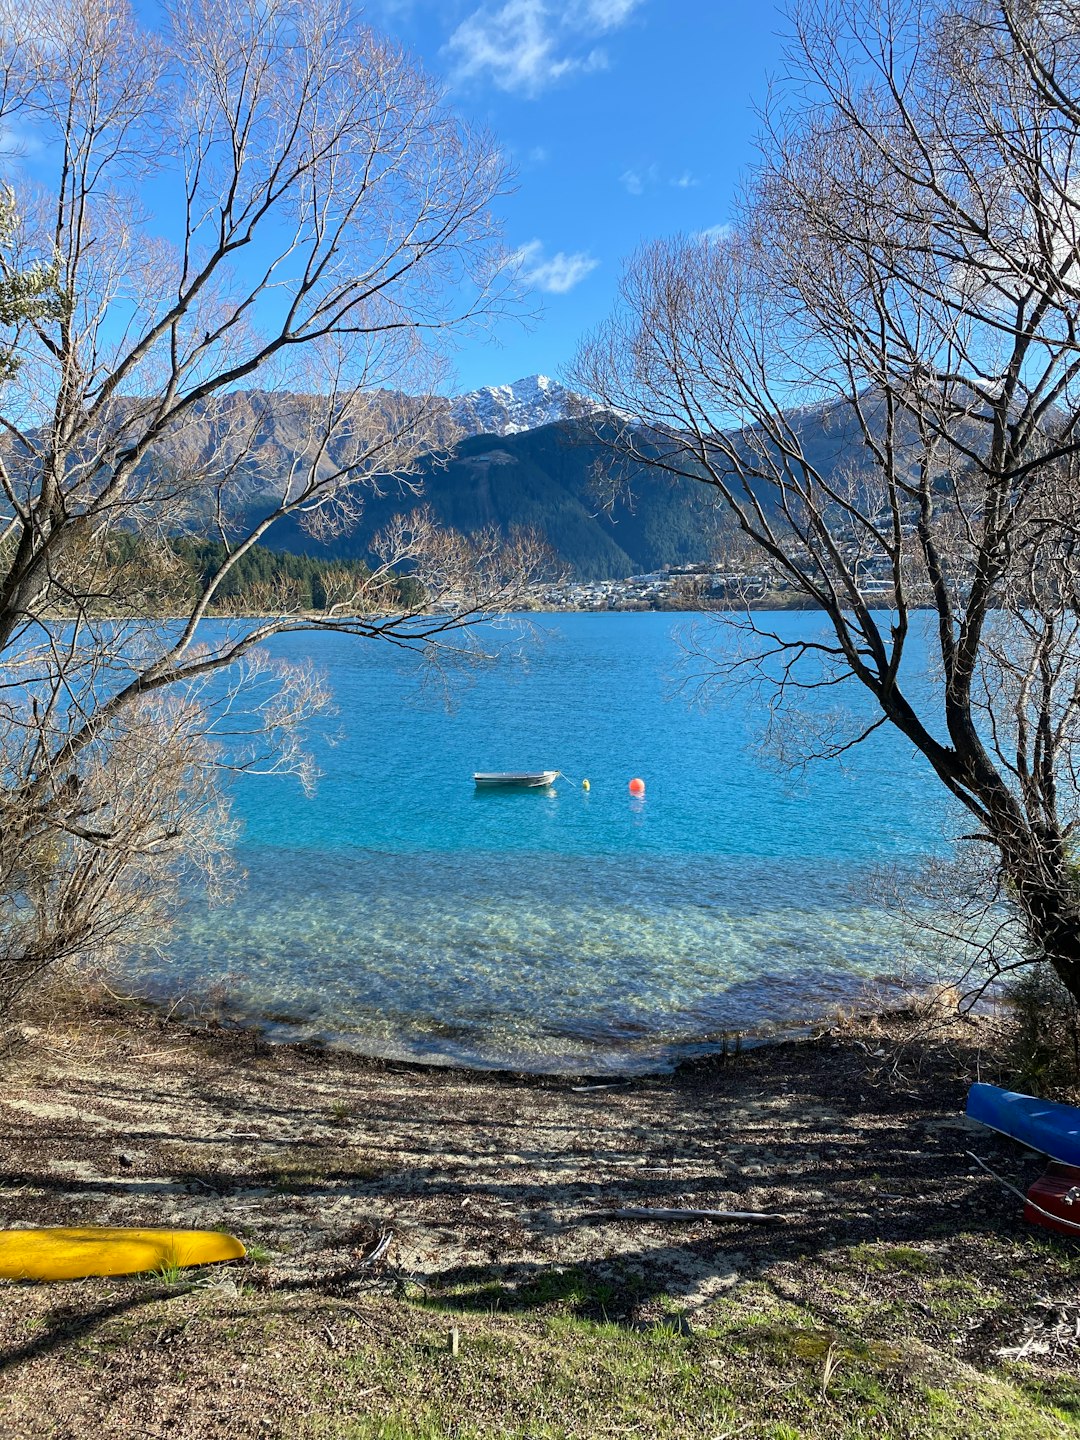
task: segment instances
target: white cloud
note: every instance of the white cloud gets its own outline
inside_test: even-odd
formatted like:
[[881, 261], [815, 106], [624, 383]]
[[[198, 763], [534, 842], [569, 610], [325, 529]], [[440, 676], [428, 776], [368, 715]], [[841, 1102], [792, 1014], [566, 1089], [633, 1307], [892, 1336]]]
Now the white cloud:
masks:
[[620, 177], [620, 182], [630, 195], [641, 196], [645, 191], [663, 185], [683, 190], [697, 187], [701, 182], [690, 170], [684, 170], [677, 174], [665, 175], [659, 165], [653, 163], [648, 165], [628, 168]]
[[720, 223], [696, 232], [694, 238], [700, 240], [722, 242], [730, 236], [732, 229], [731, 225], [726, 223]]
[[542, 145], [535, 145], [529, 150], [527, 158], [530, 163], [536, 165], [543, 165], [549, 160], [550, 154], [547, 148]]
[[620, 182], [629, 194], [639, 197], [648, 188], [656, 184], [659, 178], [659, 171], [657, 165], [653, 164], [643, 168], [631, 168], [625, 171], [620, 177]]
[[502, 90], [533, 97], [568, 75], [607, 69], [608, 56], [601, 47], [584, 48], [586, 42], [622, 27], [643, 0], [584, 0], [567, 7], [548, 0], [507, 0], [500, 6], [481, 6], [462, 21], [451, 35], [446, 48], [451, 57], [453, 78], [460, 83], [488, 79]]
[[584, 4], [576, 8], [582, 12], [587, 23], [602, 31], [613, 29], [622, 25], [638, 7], [642, 0], [584, 0]]
[[545, 259], [543, 242], [534, 239], [519, 249], [515, 256], [521, 278], [529, 285], [544, 292], [554, 294], [566, 294], [597, 268], [599, 261], [586, 252], [568, 253], [561, 251]]

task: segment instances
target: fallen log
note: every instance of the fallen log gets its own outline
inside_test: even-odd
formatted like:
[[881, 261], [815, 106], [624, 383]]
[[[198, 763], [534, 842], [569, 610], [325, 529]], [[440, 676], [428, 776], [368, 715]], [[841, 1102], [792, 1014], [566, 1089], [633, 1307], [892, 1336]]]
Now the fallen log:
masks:
[[717, 1221], [759, 1223], [787, 1223], [789, 1216], [779, 1213], [686, 1208], [622, 1207], [591, 1212], [589, 1218], [633, 1219], [651, 1221], [682, 1221], [703, 1219]]

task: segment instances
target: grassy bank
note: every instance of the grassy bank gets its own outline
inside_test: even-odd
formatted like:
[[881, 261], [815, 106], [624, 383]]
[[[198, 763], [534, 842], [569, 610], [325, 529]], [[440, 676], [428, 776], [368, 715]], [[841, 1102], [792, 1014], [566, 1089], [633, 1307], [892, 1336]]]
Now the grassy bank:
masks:
[[[970, 1149], [1020, 1187], [1039, 1173], [1039, 1162], [958, 1118], [969, 1072], [993, 1070], [979, 1026], [916, 1042], [903, 1018], [743, 1054], [738, 1060], [604, 1089], [574, 1082], [416, 1070], [169, 1026], [147, 1015], [85, 1013], [41, 1031], [16, 1058], [4, 1090], [4, 1223], [157, 1223], [230, 1227], [252, 1246], [248, 1261], [196, 1275], [0, 1288], [0, 1434], [18, 1436], [312, 1436], [406, 1440], [644, 1436], [671, 1437], [1056, 1437], [1080, 1433], [1080, 1245], [1022, 1226], [1018, 1203], [971, 1162]], [[755, 1209], [787, 1213], [784, 1226], [616, 1220], [597, 1212], [629, 1205]], [[364, 1262], [387, 1233], [393, 1236], [381, 1261]]]

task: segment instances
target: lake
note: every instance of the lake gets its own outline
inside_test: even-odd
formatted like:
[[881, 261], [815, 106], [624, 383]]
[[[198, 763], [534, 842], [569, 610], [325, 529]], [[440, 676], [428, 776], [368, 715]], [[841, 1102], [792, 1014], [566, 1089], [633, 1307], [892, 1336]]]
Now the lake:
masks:
[[[702, 710], [675, 693], [690, 616], [649, 613], [532, 616], [532, 633], [491, 635], [508, 653], [451, 690], [452, 709], [418, 683], [419, 663], [382, 644], [329, 635], [280, 637], [272, 648], [283, 657], [309, 656], [331, 681], [339, 714], [316, 728], [311, 744], [323, 775], [311, 799], [292, 778], [243, 776], [234, 784], [245, 881], [228, 907], [192, 902], [165, 952], [139, 961], [136, 976], [155, 995], [217, 987], [229, 1017], [262, 1021], [281, 1037], [316, 1036], [380, 1055], [473, 1064], [597, 1070], [651, 1068], [724, 1045], [725, 1032], [757, 1033], [811, 1019], [858, 996], [867, 981], [917, 973], [921, 962], [908, 934], [875, 900], [874, 874], [885, 865], [911, 866], [945, 846], [946, 804], [927, 768], [900, 737], [880, 731], [840, 763], [817, 762], [803, 778], [773, 771], [750, 748], [765, 719], [748, 697]], [[476, 791], [474, 770], [559, 768], [565, 775], [550, 791]], [[806, 614], [770, 616], [789, 635], [820, 631], [821, 618]], [[635, 775], [647, 783], [643, 799], [627, 793]]]

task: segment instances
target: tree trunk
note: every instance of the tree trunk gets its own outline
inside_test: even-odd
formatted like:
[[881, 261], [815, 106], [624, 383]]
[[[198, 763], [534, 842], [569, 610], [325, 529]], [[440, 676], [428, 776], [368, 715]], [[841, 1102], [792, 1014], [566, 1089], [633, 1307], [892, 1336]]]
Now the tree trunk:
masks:
[[[1024, 838], [1027, 843], [1020, 847], [1013, 836], [1008, 842], [999, 841], [1004, 861], [1002, 869], [1014, 902], [1019, 910], [1030, 942], [1034, 963], [1049, 963], [1074, 999], [1080, 1005], [1080, 874], [1067, 858], [1063, 844], [1055, 838], [1051, 840], [1028, 833]], [[1021, 848], [1028, 852], [1017, 855]]]
[[1038, 958], [1044, 958], [1052, 967], [1076, 1003], [1080, 1006], [1080, 920], [1075, 911], [1075, 901], [1070, 898], [1069, 910], [1065, 911], [1058, 897], [1046, 896], [1036, 912], [1025, 908], [1025, 919], [1030, 937]]

